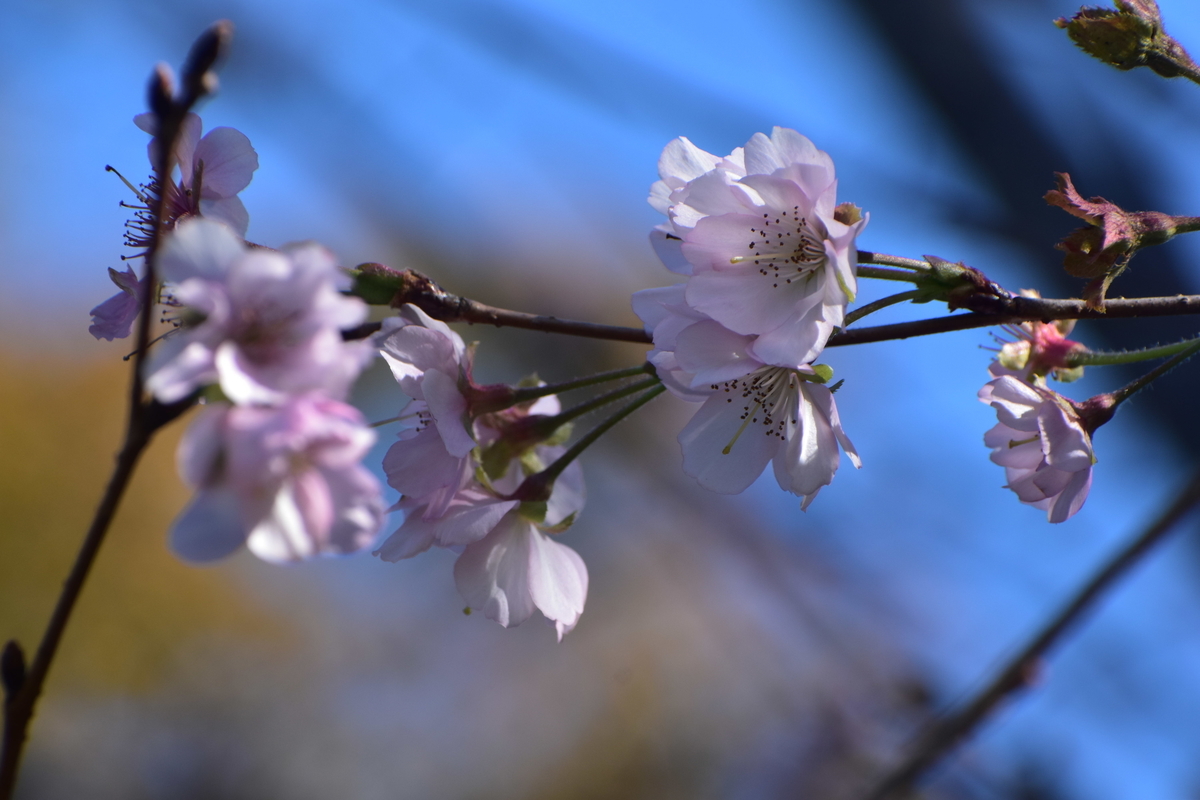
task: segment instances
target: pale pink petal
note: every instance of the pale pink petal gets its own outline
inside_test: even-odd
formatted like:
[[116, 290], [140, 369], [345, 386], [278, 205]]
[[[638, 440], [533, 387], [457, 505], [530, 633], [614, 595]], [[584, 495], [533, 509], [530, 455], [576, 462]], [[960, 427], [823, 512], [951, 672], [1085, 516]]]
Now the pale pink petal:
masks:
[[200, 203], [200, 212], [202, 216], [225, 224], [239, 236], [244, 238], [248, 230], [249, 215], [242, 200], [236, 197], [214, 199], [202, 199]]
[[530, 590], [530, 574], [532, 539], [536, 532], [531, 523], [510, 511], [487, 537], [466, 547], [454, 566], [455, 583], [461, 595], [471, 608], [478, 609], [487, 617], [506, 627], [515, 626], [529, 618], [535, 609]]
[[762, 472], [779, 447], [780, 439], [764, 434], [760, 411], [752, 406], [747, 411], [740, 394], [719, 392], [705, 402], [681, 432], [678, 438], [682, 448], [684, 472], [695, 479], [705, 488], [724, 494], [737, 494], [749, 487]]
[[422, 383], [423, 394], [447, 450], [456, 457], [466, 457], [476, 445], [464, 422], [467, 411], [467, 403], [460, 391], [456, 380], [440, 371], [435, 369], [426, 371]]
[[691, 275], [693, 271], [692, 266], [684, 256], [681, 249], [682, 239], [678, 236], [655, 228], [650, 235], [650, 242], [657, 256], [668, 269], [679, 274]]
[[457, 491], [463, 478], [463, 460], [449, 453], [436, 429], [431, 426], [417, 431], [405, 431], [400, 434], [400, 440], [394, 443], [385, 454], [382, 465], [388, 484], [406, 496], [415, 497], [425, 497], [441, 489], [449, 487], [451, 496]]
[[241, 257], [246, 249], [241, 239], [228, 227], [219, 222], [198, 218], [178, 225], [166, 240], [159, 254], [157, 265], [162, 279], [178, 283], [194, 276], [214, 280], [224, 279], [233, 263]]
[[1070, 480], [1062, 490], [1048, 510], [1048, 520], [1052, 523], [1059, 523], [1065, 521], [1079, 511], [1086, 500], [1089, 492], [1092, 480], [1092, 471], [1090, 466], [1073, 473]]
[[529, 572], [529, 590], [534, 603], [544, 616], [555, 624], [559, 642], [564, 635], [575, 627], [584, 609], [588, 586], [588, 572], [582, 558], [572, 549], [555, 541], [549, 536], [535, 529], [532, 533]]
[[1054, 468], [1075, 472], [1092, 468], [1093, 457], [1090, 439], [1078, 421], [1068, 420], [1064, 410], [1055, 403], [1044, 403], [1038, 417], [1041, 437], [1041, 445], [1047, 456], [1047, 463]]
[[216, 487], [198, 493], [173, 523], [170, 532], [170, 548], [183, 560], [202, 563], [224, 558], [239, 549], [246, 542], [247, 532], [241, 519], [239, 499], [230, 487]]
[[680, 137], [667, 144], [659, 159], [658, 168], [659, 176], [665, 180], [673, 178], [682, 183], [690, 181], [714, 169], [721, 159], [697, 147], [685, 137]]
[[[193, 155], [196, 162], [203, 161], [202, 188], [202, 197], [225, 198], [233, 197], [248, 186], [259, 164], [257, 155], [248, 138], [241, 132], [229, 127], [218, 127], [209, 131], [199, 142]], [[190, 186], [190, 177], [185, 176], [184, 186]]]
[[678, 334], [675, 347], [675, 357], [680, 368], [694, 375], [692, 386], [697, 387], [722, 383], [748, 374], [761, 366], [761, 362], [749, 354], [748, 349], [755, 337], [740, 335], [712, 320], [693, 323]]

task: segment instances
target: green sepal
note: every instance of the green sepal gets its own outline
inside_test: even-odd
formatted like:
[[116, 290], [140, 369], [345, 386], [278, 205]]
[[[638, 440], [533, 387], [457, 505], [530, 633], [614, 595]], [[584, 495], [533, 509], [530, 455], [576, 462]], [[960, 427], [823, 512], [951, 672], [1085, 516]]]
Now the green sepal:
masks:
[[573, 512], [554, 526], [540, 526], [543, 531], [550, 534], [558, 534], [566, 531], [574, 524], [579, 512]]
[[827, 383], [834, 376], [834, 370], [829, 365], [823, 364], [816, 364], [811, 366], [815, 375], [806, 377], [812, 382], [823, 384]]
[[532, 448], [523, 452], [519, 458], [519, 462], [525, 475], [532, 475], [540, 472], [545, 469], [545, 464]]
[[568, 422], [557, 428], [553, 434], [542, 443], [546, 445], [557, 446], [565, 444], [571, 437], [573, 430], [573, 423]]
[[1071, 383], [1083, 377], [1085, 368], [1084, 366], [1079, 366], [1072, 368], [1062, 368], [1053, 370], [1051, 374], [1054, 379], [1063, 383]]
[[222, 390], [219, 384], [212, 384], [203, 388], [201, 395], [202, 402], [206, 404], [223, 403], [229, 403], [231, 402]]
[[530, 522], [537, 524], [544, 522], [547, 511], [547, 501], [533, 502], [527, 502], [520, 503], [517, 509], [518, 515]]
[[391, 269], [381, 264], [365, 263], [346, 271], [352, 278], [350, 294], [358, 297], [370, 305], [388, 306], [401, 290], [406, 287], [406, 278], [404, 274]]

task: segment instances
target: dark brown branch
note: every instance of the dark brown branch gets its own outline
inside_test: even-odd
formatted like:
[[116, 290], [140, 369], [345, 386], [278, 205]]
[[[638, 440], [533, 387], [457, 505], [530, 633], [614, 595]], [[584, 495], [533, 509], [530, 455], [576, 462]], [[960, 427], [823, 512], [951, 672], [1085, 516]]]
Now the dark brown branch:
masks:
[[183, 413], [196, 402], [196, 394], [170, 405], [145, 400], [143, 369], [150, 343], [150, 321], [157, 294], [155, 259], [164, 229], [164, 206], [171, 183], [175, 144], [185, 118], [197, 101], [215, 89], [216, 78], [211, 69], [227, 47], [233, 26], [225, 20], [210, 27], [194, 44], [183, 73], [183, 92], [178, 97], [170, 70], [162, 65], [155, 69], [149, 88], [149, 107], [156, 117], [155, 146], [152, 150], [156, 181], [160, 189], [151, 202], [152, 231], [145, 257], [145, 290], [137, 330], [137, 342], [130, 384], [129, 407], [125, 436], [110, 480], [61, 592], [28, 671], [24, 670], [22, 650], [16, 641], [5, 646], [5, 687], [3, 741], [0, 751], [0, 800], [9, 800], [13, 796], [18, 771], [34, 709], [72, 613], [139, 458], [157, 430]]
[[[1130, 318], [1200, 314], [1200, 295], [1110, 300], [1106, 302], [1107, 314], [1087, 308], [1082, 300], [1039, 299], [1019, 297], [1007, 298], [979, 298], [966, 301], [965, 307], [981, 307], [973, 313], [958, 314], [887, 325], [853, 328], [834, 334], [827, 343], [829, 347], [855, 345], [1006, 324], [1030, 320]], [[521, 328], [546, 332], [643, 344], [651, 344], [651, 337], [642, 329], [569, 320], [502, 309], [448, 293], [429, 281], [434, 290], [427, 293], [419, 291], [405, 292], [400, 303], [414, 303], [433, 318], [446, 322], [462, 322]], [[380, 323], [367, 323], [343, 333], [348, 340], [365, 338], [380, 329]]]
[[1092, 607], [1097, 599], [1159, 542], [1180, 520], [1200, 502], [1200, 472], [1197, 472], [1162, 515], [1139, 536], [1110, 559], [1044, 627], [978, 694], [961, 708], [938, 720], [918, 742], [907, 759], [878, 783], [867, 796], [870, 800], [883, 800], [907, 788], [957, 744], [976, 729], [1002, 700], [1029, 684], [1030, 675], [1035, 674], [1042, 658]]

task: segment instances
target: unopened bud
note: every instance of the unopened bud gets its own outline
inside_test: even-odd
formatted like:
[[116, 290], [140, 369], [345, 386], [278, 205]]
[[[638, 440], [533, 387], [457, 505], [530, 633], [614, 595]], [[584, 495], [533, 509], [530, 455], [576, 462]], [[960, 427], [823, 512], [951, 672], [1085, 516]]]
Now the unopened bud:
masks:
[[174, 112], [176, 87], [174, 75], [169, 65], [163, 63], [159, 63], [152, 74], [148, 88], [148, 108], [161, 120], [169, 116]]
[[1079, 228], [1067, 235], [1056, 247], [1065, 252], [1064, 267], [1072, 276], [1093, 279], [1083, 294], [1091, 307], [1102, 308], [1105, 293], [1112, 280], [1123, 271], [1134, 254], [1141, 248], [1167, 242], [1177, 234], [1200, 229], [1200, 218], [1175, 216], [1153, 211], [1129, 212], [1101, 197], [1083, 198], [1074, 187], [1068, 173], [1056, 173], [1058, 189], [1047, 192], [1044, 200], [1089, 223], [1089, 227]]
[[1072, 19], [1060, 18], [1054, 23], [1059, 27], [1065, 29], [1074, 43], [1090, 55], [1119, 69], [1128, 70], [1144, 65], [1163, 77], [1197, 77], [1200, 70], [1182, 45], [1164, 32], [1160, 10], [1154, 0], [1116, 0], [1116, 8], [1082, 8]]
[[204, 96], [215, 92], [218, 84], [217, 77], [213, 70], [224, 57], [227, 52], [233, 36], [233, 24], [228, 20], [218, 20], [199, 36], [193, 45], [185, 62], [182, 72], [182, 81], [189, 100], [194, 101]]

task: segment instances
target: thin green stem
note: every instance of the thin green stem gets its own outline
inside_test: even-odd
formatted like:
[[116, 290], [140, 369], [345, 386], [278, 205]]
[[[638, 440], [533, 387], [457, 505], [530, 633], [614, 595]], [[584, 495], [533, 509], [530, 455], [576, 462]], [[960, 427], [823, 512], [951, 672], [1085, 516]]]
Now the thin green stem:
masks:
[[861, 250], [857, 254], [857, 263], [862, 264], [875, 264], [885, 266], [899, 267], [919, 271], [928, 271], [932, 268], [926, 261]]
[[1200, 351], [1200, 339], [1194, 339], [1189, 342], [1190, 346], [1179, 352], [1172, 358], [1156, 367], [1137, 379], [1112, 393], [1115, 406], [1125, 401], [1157, 379], [1185, 361]]
[[636, 393], [660, 383], [660, 379], [655, 376], [629, 385], [597, 397], [591, 400], [573, 407], [556, 415], [544, 418], [537, 422], [538, 431], [548, 437], [563, 425], [594, 410]]
[[925, 276], [919, 273], [881, 267], [860, 266], [856, 269], [858, 277], [872, 278], [886, 280], [918, 283], [925, 279]]
[[[666, 390], [664, 386], [655, 379], [658, 384], [599, 424], [544, 470], [528, 477], [512, 496], [525, 501], [537, 501], [547, 499], [554, 482], [573, 461], [604, 434], [622, 420]], [[644, 381], [638, 387], [644, 387]]]
[[920, 290], [910, 290], [877, 300], [854, 310], [848, 313], [841, 328], [845, 329], [858, 320], [889, 306], [905, 302], [912, 299], [920, 294]]
[[1069, 367], [1115, 365], [1132, 363], [1175, 355], [1196, 344], [1200, 338], [1193, 338], [1170, 344], [1137, 350], [1117, 352], [1096, 352], [1086, 351], [1067, 357], [1067, 363]]
[[532, 387], [519, 387], [514, 390], [512, 397], [512, 406], [544, 397], [598, 384], [622, 379], [644, 374], [654, 375], [654, 369], [650, 364], [644, 363], [640, 366], [600, 373], [587, 377], [561, 383]]

